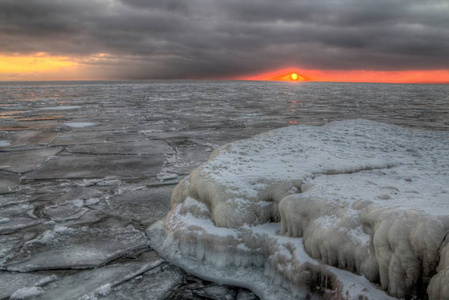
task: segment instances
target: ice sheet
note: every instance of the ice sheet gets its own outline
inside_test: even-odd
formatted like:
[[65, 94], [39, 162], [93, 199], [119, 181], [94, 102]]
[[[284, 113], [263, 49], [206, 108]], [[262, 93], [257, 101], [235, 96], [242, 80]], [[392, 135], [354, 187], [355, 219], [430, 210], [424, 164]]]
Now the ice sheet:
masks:
[[[445, 246], [444, 239], [449, 230], [449, 160], [449, 133], [420, 131], [363, 120], [352, 120], [332, 123], [322, 127], [296, 126], [275, 130], [221, 147], [214, 152], [208, 161], [193, 171], [189, 177], [179, 183], [172, 196], [172, 209], [165, 220], [164, 240], [151, 243], [171, 260], [189, 269], [196, 268], [197, 262], [206, 265], [198, 275], [229, 279], [210, 271], [211, 264], [221, 272], [243, 272], [242, 268], [264, 268], [269, 280], [278, 280], [293, 296], [300, 292], [295, 288], [323, 294], [323, 288], [348, 299], [356, 299], [361, 295], [373, 299], [386, 296], [366, 279], [380, 283], [382, 288], [394, 297], [422, 296], [429, 282], [433, 290], [427, 291], [432, 298], [442, 290], [448, 280], [448, 263], [440, 262], [438, 274], [431, 279], [439, 262], [438, 258]], [[279, 232], [261, 226], [274, 221], [282, 221]], [[270, 298], [270, 293], [259, 286], [253, 286], [263, 297]], [[146, 233], [153, 240], [158, 231], [155, 226]], [[287, 245], [279, 233], [291, 237], [291, 242]], [[250, 284], [244, 279], [253, 270], [241, 277], [241, 286]], [[311, 281], [322, 290], [315, 290], [309, 286]], [[255, 231], [260, 232], [262, 237], [256, 238]], [[326, 282], [316, 281], [323, 276]]]

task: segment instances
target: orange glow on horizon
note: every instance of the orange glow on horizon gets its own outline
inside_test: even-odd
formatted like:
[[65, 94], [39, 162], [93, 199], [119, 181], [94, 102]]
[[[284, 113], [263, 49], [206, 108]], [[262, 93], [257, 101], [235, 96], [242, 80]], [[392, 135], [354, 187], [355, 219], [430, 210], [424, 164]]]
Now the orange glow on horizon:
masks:
[[0, 55], [0, 74], [3, 75], [12, 74], [35, 73], [49, 72], [61, 69], [75, 66], [77, 62], [71, 61], [68, 57], [54, 56], [47, 55], [46, 53], [36, 53], [32, 55]]
[[[422, 70], [400, 71], [382, 71], [360, 70], [349, 71], [331, 70], [325, 71], [321, 70], [301, 69], [301, 73], [295, 69], [289, 68], [251, 76], [236, 78], [238, 80], [272, 81], [310, 81], [333, 82], [360, 82], [383, 83], [441, 83], [445, 84], [449, 83], [449, 70]], [[298, 74], [298, 80], [293, 79], [293, 74]]]
[[303, 81], [307, 80], [304, 76], [299, 73], [296, 69], [282, 69], [280, 70], [275, 71], [268, 73], [266, 73], [258, 75], [239, 78], [236, 79], [240, 80], [250, 80], [271, 81]]
[[91, 80], [104, 79], [96, 74], [95, 64], [99, 62], [106, 64], [114, 58], [106, 53], [98, 53], [93, 55], [82, 57], [78, 57], [58, 56], [43, 52], [38, 52], [29, 54], [6, 54], [0, 53], [0, 80], [4, 80], [8, 81], [13, 80], [25, 81], [46, 80]]
[[[137, 62], [129, 57], [117, 56], [106, 53], [98, 53], [82, 57], [58, 56], [43, 52], [28, 54], [8, 54], [0, 53], [0, 80], [95, 80], [104, 79], [115, 70], [109, 66], [123, 64], [126, 68], [128, 61]], [[293, 82], [312, 81], [335, 82], [411, 83], [449, 83], [449, 70], [425, 70], [391, 71], [354, 70], [350, 71], [338, 70], [323, 70], [296, 68], [285, 68], [266, 73], [227, 79], [271, 81], [286, 81]]]

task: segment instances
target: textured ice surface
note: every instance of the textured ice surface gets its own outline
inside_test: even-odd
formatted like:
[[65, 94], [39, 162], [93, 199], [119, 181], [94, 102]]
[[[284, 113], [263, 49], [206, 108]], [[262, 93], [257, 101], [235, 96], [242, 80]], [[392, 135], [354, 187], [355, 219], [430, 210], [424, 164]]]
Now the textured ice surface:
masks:
[[137, 191], [128, 191], [112, 197], [108, 200], [112, 215], [128, 220], [136, 220], [141, 222], [147, 226], [164, 217], [170, 209], [170, 204], [168, 200], [173, 190], [174, 186], [163, 186], [161, 187], [156, 187], [149, 189], [144, 189]]
[[144, 273], [128, 282], [126, 282], [112, 290], [108, 296], [100, 299], [116, 300], [114, 299], [124, 299], [135, 300], [133, 299], [161, 300], [166, 299], [167, 294], [178, 284], [182, 281], [183, 275], [179, 269], [169, 265], [165, 264]]
[[75, 299], [93, 300], [106, 295], [116, 286], [159, 266], [164, 261], [159, 260], [151, 262], [130, 262], [122, 264], [115, 264], [106, 266], [102, 268], [84, 271], [71, 275], [49, 284], [43, 287], [43, 293], [35, 299], [60, 299], [62, 294], [63, 298], [68, 300]]
[[[278, 280], [294, 295], [301, 292], [297, 288], [307, 288], [318, 294], [325, 288], [336, 296], [356, 300], [361, 294], [371, 299], [387, 298], [367, 280], [380, 283], [382, 289], [395, 297], [423, 296], [429, 283], [429, 297], [440, 300], [448, 283], [449, 266], [443, 242], [449, 230], [449, 160], [449, 134], [445, 132], [429, 132], [414, 130], [362, 120], [331, 123], [322, 127], [297, 126], [274, 130], [247, 140], [232, 143], [217, 149], [208, 161], [193, 171], [189, 177], [179, 183], [172, 196], [172, 208], [163, 225], [157, 223], [147, 231], [152, 245], [168, 258], [192, 272], [228, 283], [235, 282], [237, 277], [231, 274], [242, 272], [240, 285], [250, 286], [263, 297], [277, 299], [266, 286], [270, 280]], [[267, 276], [252, 286], [244, 277], [258, 269]], [[324, 279], [319, 284], [321, 291], [314, 290], [309, 285], [315, 285], [318, 278]], [[164, 225], [165, 238], [158, 237]], [[280, 221], [280, 229], [274, 225], [273, 221]]]
[[59, 133], [55, 131], [44, 130], [40, 131], [41, 130], [15, 130], [8, 132], [7, 138], [10, 142], [12, 147], [23, 147], [41, 145], [46, 145]]
[[2, 194], [10, 192], [14, 190], [18, 185], [20, 176], [17, 174], [11, 172], [7, 172], [3, 171], [0, 170], [0, 194]]
[[52, 142], [52, 145], [82, 145], [89, 144], [93, 146], [95, 145], [102, 144], [136, 142], [142, 137], [135, 133], [125, 132], [121, 130], [117, 131], [102, 130], [100, 131], [76, 131], [62, 132], [57, 135]]
[[27, 271], [40, 270], [63, 269], [69, 268], [76, 269], [100, 266], [118, 257], [147, 247], [147, 241], [143, 233], [137, 230], [130, 224], [127, 228], [115, 227], [104, 228], [91, 226], [78, 228], [56, 227], [54, 229], [44, 231], [35, 238], [26, 242], [11, 258], [5, 260], [4, 265], [5, 269], [11, 271], [19, 271], [23, 272]]
[[5, 169], [12, 171], [20, 173], [27, 172], [33, 170], [60, 151], [60, 148], [45, 148], [45, 149], [26, 151], [9, 152], [5, 152], [0, 155], [0, 165], [9, 166]]
[[0, 272], [0, 299], [6, 299], [10, 296], [15, 292], [25, 287], [31, 287], [37, 285], [43, 279], [48, 277], [46, 275], [30, 273], [20, 273]]
[[11, 233], [21, 229], [36, 225], [42, 223], [42, 220], [38, 219], [34, 214], [34, 205], [29, 205], [24, 204], [22, 205], [9, 205], [5, 207], [0, 210], [0, 234]]
[[227, 300], [235, 299], [246, 300], [258, 300], [259, 298], [253, 293], [246, 289], [234, 286], [226, 286], [218, 283], [205, 281], [198, 278], [192, 275], [186, 274], [181, 283], [177, 285], [177, 287], [172, 289], [169, 294], [165, 299], [193, 299], [197, 300], [202, 299]]
[[118, 154], [127, 155], [131, 154], [140, 155], [154, 155], [169, 154], [173, 152], [171, 148], [165, 142], [161, 141], [134, 140], [136, 141], [132, 141], [123, 143], [102, 143], [91, 145], [76, 145], [69, 148], [69, 152], [73, 153], [92, 154], [113, 154], [120, 155]]
[[140, 156], [134, 155], [124, 156], [110, 156], [106, 155], [102, 156], [75, 155], [70, 157], [64, 156], [52, 159], [36, 172], [32, 172], [25, 177], [28, 179], [40, 179], [73, 178], [95, 178], [114, 177], [118, 178], [135, 177], [143, 177], [155, 175], [159, 172], [159, 169], [165, 160], [164, 156]]

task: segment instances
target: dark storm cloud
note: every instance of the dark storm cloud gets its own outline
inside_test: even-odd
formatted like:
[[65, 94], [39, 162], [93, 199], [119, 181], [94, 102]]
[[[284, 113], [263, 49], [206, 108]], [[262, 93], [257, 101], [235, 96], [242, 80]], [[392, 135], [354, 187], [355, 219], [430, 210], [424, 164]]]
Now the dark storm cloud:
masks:
[[[409, 1], [391, 0], [327, 1], [205, 0], [80, 0], [74, 1], [52, 0], [1, 0], [0, 5], [0, 52], [13, 53], [47, 52], [53, 55], [65, 55], [81, 58], [88, 65], [96, 64], [110, 77], [153, 78], [223, 77], [293, 66], [317, 69], [335, 69], [346, 70], [361, 69], [382, 70], [449, 69], [449, 1]], [[110, 59], [93, 61], [86, 58], [97, 53], [108, 53]]]

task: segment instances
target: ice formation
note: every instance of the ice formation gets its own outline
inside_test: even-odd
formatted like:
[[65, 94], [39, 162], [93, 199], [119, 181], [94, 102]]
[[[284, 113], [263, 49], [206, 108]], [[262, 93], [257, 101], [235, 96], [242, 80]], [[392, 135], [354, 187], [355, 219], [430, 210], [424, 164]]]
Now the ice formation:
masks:
[[224, 283], [251, 288], [264, 299], [303, 297], [305, 292], [334, 299], [377, 299], [421, 297], [433, 299], [449, 299], [449, 247], [447, 237], [449, 230], [449, 133], [415, 130], [363, 120], [332, 122], [322, 127], [306, 126], [293, 126], [272, 131], [218, 148], [207, 161], [179, 183], [172, 196], [172, 208], [166, 219], [146, 229], [151, 245], [163, 256], [194, 274]]
[[13, 293], [10, 297], [10, 299], [25, 299], [37, 296], [45, 292], [40, 287], [36, 287], [32, 286], [34, 287], [26, 287], [19, 290]]
[[64, 122], [64, 126], [65, 125], [69, 127], [78, 128], [82, 128], [97, 125], [97, 123], [91, 122]]

